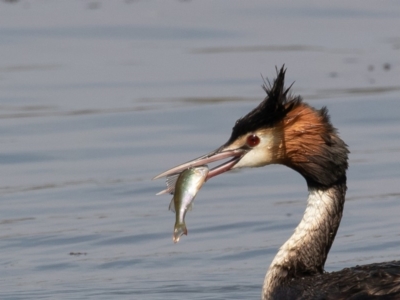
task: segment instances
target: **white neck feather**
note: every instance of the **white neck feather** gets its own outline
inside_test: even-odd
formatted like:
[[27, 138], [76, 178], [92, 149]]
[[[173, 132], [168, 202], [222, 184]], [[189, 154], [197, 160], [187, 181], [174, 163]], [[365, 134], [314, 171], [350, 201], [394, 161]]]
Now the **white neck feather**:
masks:
[[323, 272], [324, 264], [333, 241], [341, 219], [344, 200], [344, 194], [342, 198], [336, 188], [332, 188], [325, 190], [310, 189], [306, 209], [303, 217], [293, 234], [283, 245], [273, 260], [265, 277], [263, 288], [263, 299], [268, 299], [274, 289], [285, 281], [295, 277], [299, 277], [316, 274]]

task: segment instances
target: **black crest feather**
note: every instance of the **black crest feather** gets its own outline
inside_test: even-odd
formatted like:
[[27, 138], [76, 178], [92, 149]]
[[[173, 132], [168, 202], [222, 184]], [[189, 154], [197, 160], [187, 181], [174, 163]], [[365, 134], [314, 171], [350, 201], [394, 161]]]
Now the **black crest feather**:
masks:
[[240, 136], [260, 128], [266, 128], [274, 126], [278, 122], [282, 120], [295, 104], [301, 101], [299, 97], [288, 106], [286, 105], [288, 102], [288, 96], [291, 86], [286, 89], [284, 88], [286, 68], [285, 70], [284, 64], [279, 71], [276, 67], [277, 76], [272, 85], [267, 79], [266, 83], [264, 79], [264, 83], [263, 88], [268, 96], [253, 110], [243, 117], [238, 120], [233, 128], [231, 137], [227, 143], [231, 142]]

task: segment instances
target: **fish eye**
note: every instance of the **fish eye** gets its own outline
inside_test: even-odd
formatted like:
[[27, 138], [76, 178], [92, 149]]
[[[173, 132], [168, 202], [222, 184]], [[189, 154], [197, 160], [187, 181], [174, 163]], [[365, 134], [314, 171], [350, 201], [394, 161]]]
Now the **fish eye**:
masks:
[[248, 146], [253, 147], [257, 146], [260, 142], [260, 138], [256, 135], [254, 134], [252, 134], [248, 136], [246, 142]]

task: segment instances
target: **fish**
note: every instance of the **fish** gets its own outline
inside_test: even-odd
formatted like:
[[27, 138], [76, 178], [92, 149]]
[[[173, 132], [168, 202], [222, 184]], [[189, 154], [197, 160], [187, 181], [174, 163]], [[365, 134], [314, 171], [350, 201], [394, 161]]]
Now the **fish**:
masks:
[[[174, 195], [169, 206], [169, 210], [175, 212], [176, 218], [173, 234], [173, 239], [174, 243], [179, 242], [180, 238], [183, 234], [187, 235], [187, 228], [185, 222], [185, 218], [187, 211], [192, 209], [194, 200], [198, 192], [206, 180], [209, 170], [208, 166], [201, 166], [187, 169], [178, 175], [174, 176], [175, 178], [167, 178], [167, 190]], [[176, 179], [176, 182], [173, 188], [171, 187]]]

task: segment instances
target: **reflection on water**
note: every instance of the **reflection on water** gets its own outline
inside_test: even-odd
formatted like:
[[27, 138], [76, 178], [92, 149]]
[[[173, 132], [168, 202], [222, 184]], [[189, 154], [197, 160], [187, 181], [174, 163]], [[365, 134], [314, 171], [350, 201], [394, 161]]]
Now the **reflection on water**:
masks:
[[190, 234], [176, 246], [170, 239], [175, 217], [168, 209], [170, 196], [155, 197], [165, 182], [149, 180], [161, 171], [214, 149], [227, 141], [235, 121], [263, 100], [262, 78], [275, 76], [275, 67], [286, 63], [288, 84], [295, 81], [293, 89], [316, 107], [328, 106], [332, 121], [350, 147], [349, 189], [343, 220], [326, 266], [328, 271], [363, 263], [399, 259], [399, 232], [400, 124], [398, 45], [400, 37], [390, 29], [399, 27], [400, 8], [392, 3], [370, 3], [368, 10], [343, 1], [317, 7], [312, 2], [288, 7], [281, 3], [231, 1], [228, 7], [225, 2], [175, 1], [48, 2], [15, 1], [11, 3], [0, 2], [0, 56], [0, 133], [1, 197], [0, 226], [1, 272], [0, 299], [52, 298], [99, 299], [121, 298], [132, 299], [258, 299], [266, 270], [277, 250], [298, 223], [304, 210], [307, 193], [303, 179], [289, 169], [279, 166], [233, 172], [209, 181], [199, 193], [194, 210], [186, 217]]
[[206, 54], [214, 53], [247, 52], [293, 52], [319, 52], [353, 54], [361, 54], [361, 51], [357, 50], [345, 49], [344, 50], [338, 49], [329, 49], [319, 46], [297, 45], [259, 45], [257, 46], [247, 46], [227, 47], [201, 48], [192, 50], [191, 53]]
[[56, 39], [73, 38], [96, 39], [104, 39], [108, 40], [121, 39], [138, 40], [142, 41], [151, 40], [182, 40], [213, 39], [219, 39], [229, 37], [235, 37], [231, 32], [212, 29], [189, 28], [149, 26], [128, 25], [120, 26], [107, 25], [105, 26], [73, 26], [54, 28], [6, 28], [0, 29], [0, 37], [16, 39], [19, 38], [51, 38]]

